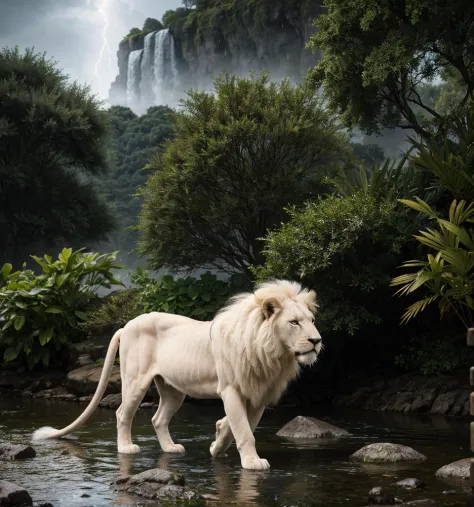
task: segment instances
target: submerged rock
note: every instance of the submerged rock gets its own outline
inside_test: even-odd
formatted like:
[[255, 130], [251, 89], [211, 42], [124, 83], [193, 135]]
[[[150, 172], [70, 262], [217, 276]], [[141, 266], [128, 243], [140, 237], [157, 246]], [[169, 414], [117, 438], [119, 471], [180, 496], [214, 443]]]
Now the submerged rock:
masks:
[[115, 488], [121, 491], [125, 491], [130, 494], [139, 496], [148, 499], [167, 499], [175, 501], [178, 500], [198, 500], [203, 497], [185, 487], [185, 479], [183, 475], [167, 471], [167, 470], [156, 468], [134, 475], [119, 479], [115, 483]]
[[375, 444], [370, 444], [360, 449], [349, 457], [357, 461], [378, 463], [391, 463], [407, 461], [422, 461], [428, 458], [417, 451], [410, 447], [398, 444], [386, 443], [373, 443]]
[[435, 474], [438, 477], [446, 478], [463, 479], [461, 480], [469, 479], [470, 473], [470, 464], [471, 458], [466, 458], [451, 463], [444, 466], [438, 469]]
[[395, 483], [396, 486], [402, 487], [406, 489], [414, 489], [423, 488], [425, 487], [425, 483], [416, 478], [406, 478]]
[[299, 439], [307, 439], [333, 437], [340, 437], [350, 435], [346, 430], [317, 419], [311, 417], [297, 416], [277, 432], [277, 435], [283, 437]]
[[396, 505], [396, 500], [394, 496], [386, 491], [381, 487], [375, 487], [370, 490], [368, 500], [368, 505]]
[[12, 444], [6, 443], [2, 443], [0, 446], [0, 460], [12, 460], [25, 459], [32, 458], [36, 456], [36, 451], [30, 446]]
[[32, 506], [33, 504], [31, 497], [27, 491], [23, 488], [13, 483], [6, 481], [0, 480], [0, 506], [5, 507], [23, 507]]

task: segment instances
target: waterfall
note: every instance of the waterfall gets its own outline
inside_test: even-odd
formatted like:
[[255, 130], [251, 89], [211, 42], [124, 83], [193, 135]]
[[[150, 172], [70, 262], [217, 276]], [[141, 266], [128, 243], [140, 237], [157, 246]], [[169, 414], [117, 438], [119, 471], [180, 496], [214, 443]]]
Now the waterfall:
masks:
[[141, 100], [143, 107], [148, 107], [154, 103], [154, 93], [153, 89], [154, 71], [155, 34], [156, 36], [157, 31], [147, 34], [144, 40], [144, 49], [143, 56], [141, 60], [141, 79], [140, 84]]
[[132, 109], [140, 109], [140, 91], [141, 69], [141, 61], [144, 50], [135, 50], [130, 53], [128, 62], [127, 77], [127, 105]]
[[177, 97], [176, 93], [176, 89], [178, 82], [178, 73], [175, 50], [174, 38], [168, 29], [163, 29], [156, 34], [155, 39], [154, 64], [154, 84], [153, 86], [155, 98], [155, 104], [160, 105], [171, 105], [175, 102]]

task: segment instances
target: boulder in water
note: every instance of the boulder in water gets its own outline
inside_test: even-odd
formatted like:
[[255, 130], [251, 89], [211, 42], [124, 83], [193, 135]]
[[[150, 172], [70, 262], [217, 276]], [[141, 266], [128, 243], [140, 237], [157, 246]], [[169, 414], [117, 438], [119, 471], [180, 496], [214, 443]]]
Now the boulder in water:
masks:
[[36, 456], [36, 451], [30, 446], [21, 445], [6, 443], [0, 443], [0, 460], [15, 460], [32, 458]]
[[280, 429], [277, 433], [278, 436], [297, 439], [309, 439], [333, 437], [340, 437], [350, 435], [346, 430], [317, 419], [311, 417], [297, 416]]
[[27, 491], [23, 488], [13, 483], [4, 480], [0, 480], [0, 506], [5, 507], [23, 507], [32, 506], [33, 504], [31, 497]]
[[442, 467], [437, 470], [435, 476], [443, 478], [460, 479], [462, 480], [469, 479], [470, 473], [470, 466], [471, 458], [466, 458], [453, 462]]
[[370, 444], [360, 449], [350, 456], [353, 460], [370, 463], [391, 463], [409, 461], [422, 461], [428, 458], [410, 447], [398, 444], [386, 443], [373, 443], [375, 444]]
[[200, 495], [185, 487], [185, 479], [183, 475], [167, 471], [167, 470], [156, 468], [138, 474], [119, 479], [115, 483], [115, 488], [128, 493], [134, 495], [149, 499], [166, 499], [174, 501], [179, 500], [197, 500], [201, 499]]
[[395, 483], [396, 486], [402, 487], [406, 489], [417, 489], [425, 487], [425, 483], [416, 478], [406, 478]]
[[368, 503], [370, 505], [383, 505], [387, 506], [396, 504], [396, 500], [394, 496], [386, 491], [381, 487], [375, 487], [369, 492]]

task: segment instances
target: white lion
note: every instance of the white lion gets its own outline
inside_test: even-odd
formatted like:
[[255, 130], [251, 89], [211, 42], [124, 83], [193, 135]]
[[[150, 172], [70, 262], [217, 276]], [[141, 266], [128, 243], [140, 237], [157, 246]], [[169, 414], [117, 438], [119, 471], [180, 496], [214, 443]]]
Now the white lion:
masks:
[[120, 364], [122, 383], [122, 403], [117, 412], [118, 452], [129, 454], [140, 452], [140, 448], [132, 443], [131, 428], [133, 418], [152, 381], [156, 384], [160, 397], [159, 407], [152, 420], [162, 451], [172, 453], [184, 453], [183, 445], [173, 443], [168, 427], [170, 420], [180, 407], [186, 395], [198, 398], [222, 398], [226, 416], [216, 423], [216, 439], [209, 448], [213, 457], [223, 456], [235, 437], [243, 469], [265, 470], [270, 467], [268, 461], [258, 456], [253, 433], [267, 405], [277, 402], [291, 380], [297, 376], [301, 364], [309, 365], [315, 362], [322, 348], [321, 337], [314, 324], [313, 315], [316, 309], [315, 292], [303, 289], [298, 283], [282, 280], [260, 284], [253, 293], [244, 293], [233, 297], [211, 322], [201, 322], [182, 316], [154, 312], [137, 317], [115, 333], [109, 346], [100, 380], [95, 395], [82, 415], [66, 428], [58, 430], [46, 426], [34, 432], [33, 440], [59, 438], [75, 430], [87, 421], [97, 407], [105, 391], [120, 342]]

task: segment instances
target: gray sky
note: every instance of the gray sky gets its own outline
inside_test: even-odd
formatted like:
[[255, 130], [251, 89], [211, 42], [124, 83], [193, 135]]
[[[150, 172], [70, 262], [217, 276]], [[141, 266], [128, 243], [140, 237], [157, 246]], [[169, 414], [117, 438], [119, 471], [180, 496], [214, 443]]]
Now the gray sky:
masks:
[[[118, 73], [116, 53], [120, 41], [133, 26], [141, 28], [146, 17], [161, 18], [166, 10], [181, 6], [181, 0], [0, 0], [0, 47], [19, 45], [20, 49], [34, 46], [36, 51], [44, 52], [58, 62], [59, 67], [74, 80], [91, 85], [93, 92], [99, 94], [102, 99], [107, 98], [110, 84]], [[110, 52], [103, 43], [103, 36], [106, 20], [109, 24], [105, 32]]]

